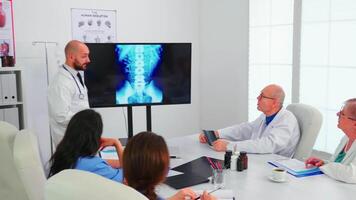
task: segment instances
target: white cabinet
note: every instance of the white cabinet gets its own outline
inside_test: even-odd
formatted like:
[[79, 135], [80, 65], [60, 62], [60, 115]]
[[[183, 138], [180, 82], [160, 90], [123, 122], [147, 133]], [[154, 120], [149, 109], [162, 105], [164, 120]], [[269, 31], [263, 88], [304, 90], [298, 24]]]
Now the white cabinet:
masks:
[[0, 121], [5, 121], [10, 123], [20, 129], [25, 129], [24, 114], [24, 109], [22, 89], [22, 69], [18, 67], [0, 67]]

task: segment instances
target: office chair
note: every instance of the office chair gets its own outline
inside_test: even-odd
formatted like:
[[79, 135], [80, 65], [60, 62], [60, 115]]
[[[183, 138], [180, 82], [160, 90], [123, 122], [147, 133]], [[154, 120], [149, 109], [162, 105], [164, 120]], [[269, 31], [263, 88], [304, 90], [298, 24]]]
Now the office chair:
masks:
[[0, 167], [0, 198], [5, 200], [29, 200], [28, 195], [27, 197], [26, 191], [16, 168], [13, 156], [13, 149], [15, 137], [19, 131], [16, 127], [6, 122], [0, 121], [0, 158], [1, 162]]
[[108, 179], [96, 174], [80, 170], [71, 169], [67, 169], [62, 171], [48, 179], [45, 186], [45, 199], [48, 200], [96, 200], [100, 199], [121, 200], [135, 199], [136, 200], [148, 200], [145, 196], [138, 192], [134, 189], [125, 185]]
[[29, 200], [44, 200], [44, 186], [46, 181], [46, 177], [44, 171], [40, 157], [39, 150], [38, 142], [37, 141], [37, 137], [28, 130], [22, 130], [16, 135], [13, 150], [14, 159], [16, 168], [24, 186]]
[[293, 157], [297, 159], [302, 161], [310, 156], [314, 145], [320, 130], [322, 122], [322, 116], [320, 112], [315, 108], [309, 105], [298, 103], [294, 103], [287, 106], [286, 109], [290, 111], [294, 114], [297, 119], [299, 125], [300, 131], [300, 139], [297, 145], [295, 153]]

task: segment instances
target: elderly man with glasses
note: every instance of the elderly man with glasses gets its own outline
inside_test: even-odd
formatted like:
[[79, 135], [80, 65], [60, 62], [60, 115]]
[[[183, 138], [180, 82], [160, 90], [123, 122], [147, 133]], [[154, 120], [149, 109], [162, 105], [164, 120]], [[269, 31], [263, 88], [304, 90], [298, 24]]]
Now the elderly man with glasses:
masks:
[[[288, 157], [293, 155], [300, 136], [299, 126], [297, 120], [293, 114], [283, 108], [283, 103], [285, 96], [283, 89], [279, 85], [272, 84], [265, 87], [257, 98], [258, 100], [257, 109], [263, 113], [255, 120], [251, 122], [247, 122], [222, 129], [215, 131], [215, 134], [219, 139], [214, 142], [213, 145], [214, 150], [219, 151], [224, 151], [228, 150], [237, 151], [245, 151], [249, 153], [273, 153]], [[204, 134], [200, 134], [199, 139], [201, 143], [206, 143], [207, 139]]]
[[342, 130], [345, 135], [339, 144], [330, 160], [325, 162], [318, 158], [312, 157], [306, 160], [306, 167], [318, 167], [327, 175], [334, 179], [348, 183], [356, 183], [356, 125], [356, 98], [346, 100], [344, 107], [337, 113], [338, 119], [338, 128]]

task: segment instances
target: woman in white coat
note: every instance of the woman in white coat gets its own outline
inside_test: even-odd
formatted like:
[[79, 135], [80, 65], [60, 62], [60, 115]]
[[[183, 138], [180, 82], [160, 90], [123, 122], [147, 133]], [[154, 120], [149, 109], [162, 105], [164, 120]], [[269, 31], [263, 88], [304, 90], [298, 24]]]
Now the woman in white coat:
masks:
[[344, 106], [337, 114], [339, 118], [338, 122], [338, 126], [345, 134], [337, 148], [334, 154], [330, 159], [330, 160], [324, 163], [324, 161], [318, 158], [312, 157], [306, 160], [306, 167], [315, 166], [320, 167], [321, 171], [330, 177], [343, 182], [350, 183], [356, 183], [356, 126], [356, 98], [353, 98], [346, 101]]

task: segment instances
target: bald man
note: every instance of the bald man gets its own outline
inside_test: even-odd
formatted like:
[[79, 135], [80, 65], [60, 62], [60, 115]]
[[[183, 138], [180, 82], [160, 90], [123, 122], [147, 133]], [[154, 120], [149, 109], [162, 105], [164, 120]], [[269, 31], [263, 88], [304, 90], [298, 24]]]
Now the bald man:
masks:
[[89, 56], [89, 48], [83, 43], [76, 40], [72, 40], [65, 46], [65, 55], [66, 59], [65, 63], [59, 67], [58, 71], [53, 80], [50, 84], [48, 90], [48, 98], [49, 114], [52, 136], [55, 146], [57, 146], [61, 140], [63, 136], [69, 121], [74, 114], [82, 110], [89, 108], [87, 89], [84, 83], [84, 78], [81, 71], [85, 70], [90, 61]]
[[[222, 129], [215, 131], [215, 134], [219, 139], [214, 142], [213, 145], [214, 150], [219, 151], [224, 151], [228, 150], [237, 151], [245, 151], [249, 153], [273, 153], [288, 157], [294, 156], [293, 155], [297, 144], [299, 140], [300, 134], [298, 123], [294, 115], [283, 107], [283, 103], [285, 96], [283, 89], [280, 86], [272, 84], [265, 87], [257, 98], [258, 101], [257, 105], [257, 109], [263, 113], [255, 120], [251, 122], [247, 122]], [[200, 133], [199, 137], [200, 143], [206, 143], [207, 141], [204, 135]]]

